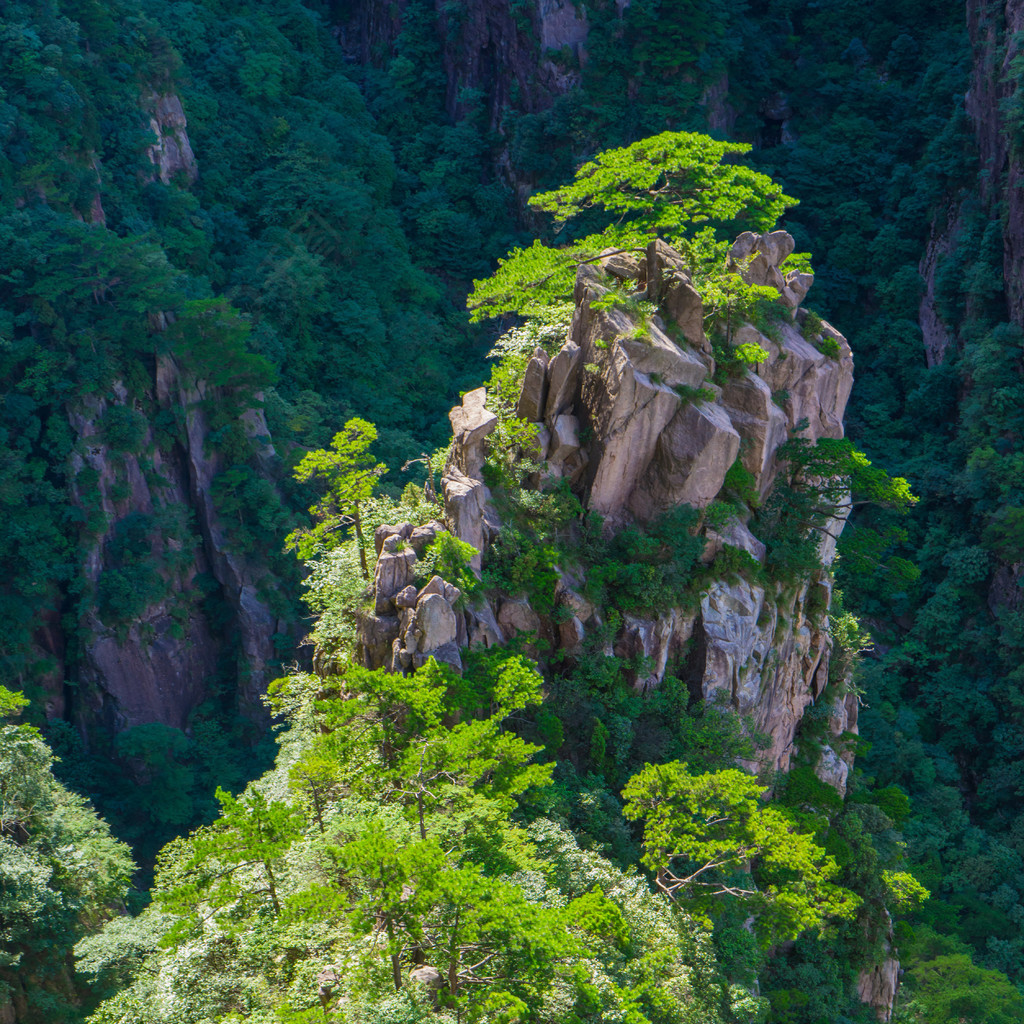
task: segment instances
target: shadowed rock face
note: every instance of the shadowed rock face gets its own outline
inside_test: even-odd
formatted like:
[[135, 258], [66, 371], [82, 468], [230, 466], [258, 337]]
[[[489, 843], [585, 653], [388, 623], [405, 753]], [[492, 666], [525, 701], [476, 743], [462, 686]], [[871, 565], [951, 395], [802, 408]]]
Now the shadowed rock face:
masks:
[[[805, 437], [842, 437], [842, 418], [852, 384], [852, 356], [844, 338], [826, 323], [822, 329], [838, 346], [839, 358], [826, 357], [789, 322], [772, 341], [747, 324], [734, 331], [733, 344], [754, 343], [769, 352], [766, 361], [716, 386], [708, 384], [715, 365], [703, 330], [671, 321], [670, 308], [680, 309], [685, 319], [699, 303], [681, 255], [657, 241], [641, 261], [610, 253], [602, 262], [614, 279], [635, 283], [637, 295], [658, 303], [661, 314], [644, 323], [621, 308], [595, 310], [591, 304], [608, 290], [611, 280], [591, 264], [580, 267], [575, 290], [576, 310], [566, 342], [552, 358], [539, 351], [529, 360], [516, 410], [537, 415], [538, 458], [546, 458], [545, 485], [564, 477], [587, 508], [602, 515], [610, 531], [635, 520], [645, 521], [682, 504], [703, 509], [720, 495], [729, 469], [739, 457], [763, 496], [770, 491], [776, 472], [776, 451], [800, 421], [806, 420]], [[828, 567], [834, 555], [835, 537], [824, 537], [821, 546], [822, 568], [784, 601], [774, 590], [736, 578], [714, 582], [703, 595], [697, 611], [668, 607], [654, 619], [628, 617], [611, 649], [620, 656], [644, 655], [654, 667], [634, 684], [643, 689], [659, 686], [669, 667], [689, 652], [684, 670], [694, 691], [713, 701], [723, 698], [769, 737], [765, 765], [784, 770], [790, 766], [795, 732], [806, 707], [821, 695], [828, 683], [831, 644], [822, 613], [832, 593]], [[389, 554], [386, 540], [377, 571], [376, 613], [363, 649], [364, 663], [408, 670], [429, 650], [444, 649], [452, 640], [500, 643], [518, 634], [532, 635], [571, 656], [592, 626], [594, 611], [565, 578], [556, 598], [566, 611], [550, 621], [519, 599], [495, 599], [493, 605], [465, 611], [444, 598], [444, 592], [395, 597], [411, 581], [413, 553]], [[452, 410], [453, 448], [442, 482], [448, 530], [483, 553], [499, 527], [481, 473], [489, 437], [497, 423], [480, 388]], [[779, 266], [794, 249], [785, 232], [741, 236], [732, 250], [750, 281], [775, 283], [783, 306], [792, 310], [793, 287]], [[743, 522], [735, 521], [706, 532], [706, 565], [726, 544], [763, 563], [766, 547]], [[823, 778], [843, 790], [850, 764], [830, 749], [819, 768]], [[855, 712], [836, 725], [833, 736], [856, 727]], [[391, 650], [377, 638], [388, 627], [392, 630]], [[401, 573], [391, 563], [403, 558]]]
[[[149, 603], [133, 622], [122, 622], [105, 610], [102, 601], [87, 612], [77, 672], [81, 700], [74, 713], [84, 729], [99, 719], [112, 732], [153, 721], [183, 728], [192, 709], [206, 698], [210, 681], [223, 669], [228, 652], [234, 652], [240, 684], [239, 704], [257, 717], [263, 714], [260, 697], [269, 681], [269, 663], [276, 657], [272, 637], [285, 629], [258, 594], [259, 569], [231, 551], [212, 497], [213, 479], [223, 469], [219, 456], [206, 450], [208, 427], [200, 402], [216, 395], [184, 381], [177, 365], [167, 356], [157, 361], [149, 399], [165, 409], [174, 406], [184, 410], [185, 427], [181, 441], [168, 450], [160, 448], [149, 424], [139, 449], [148, 455], [111, 451], [103, 439], [102, 420], [112, 407], [132, 408], [133, 402], [125, 388], [115, 384], [112, 400], [88, 400], [68, 413], [78, 443], [70, 465], [76, 501], [103, 513], [107, 526], [86, 547], [83, 570], [88, 583], [102, 592], [106, 575], [118, 571], [117, 542], [121, 533], [140, 517], [178, 515], [179, 529], [145, 532], [163, 595]], [[198, 576], [214, 580], [229, 616], [227, 624], [211, 622], [195, 580]], [[260, 410], [250, 410], [245, 427], [255, 439], [269, 434]], [[63, 688], [63, 676], [54, 682], [53, 714], [65, 711], [55, 693]], [[263, 458], [273, 458], [273, 450], [263, 444]], [[56, 635], [48, 642], [59, 649], [63, 639]]]

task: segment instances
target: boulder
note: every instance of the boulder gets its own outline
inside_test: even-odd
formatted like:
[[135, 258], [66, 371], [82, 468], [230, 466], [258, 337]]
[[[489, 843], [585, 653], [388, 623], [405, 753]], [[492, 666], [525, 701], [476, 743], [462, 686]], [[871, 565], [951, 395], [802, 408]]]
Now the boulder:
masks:
[[481, 480], [470, 478], [456, 468], [451, 468], [442, 481], [446, 513], [453, 535], [474, 547], [476, 551], [471, 560], [471, 567], [479, 573], [482, 563], [482, 555], [489, 532], [485, 515], [486, 507], [491, 495]]
[[654, 455], [630, 501], [630, 510], [641, 520], [649, 519], [666, 509], [684, 503], [699, 507], [708, 505], [721, 490], [728, 470], [735, 460], [740, 448], [740, 437], [723, 408], [711, 402], [695, 402], [682, 405], [668, 424], [657, 436]]
[[427, 965], [422, 965], [413, 968], [409, 974], [409, 982], [415, 986], [422, 986], [432, 1004], [437, 1005], [440, 990], [446, 986], [443, 974], [435, 967]]
[[489, 604], [482, 599], [473, 607], [466, 611], [465, 616], [467, 627], [467, 642], [470, 647], [476, 647], [481, 646], [487, 648], [500, 645], [504, 642], [502, 630]]
[[724, 690], [740, 714], [750, 714], [758, 708], [761, 689], [760, 669], [770, 648], [774, 631], [771, 622], [761, 624], [761, 614], [765, 601], [764, 589], [744, 580], [733, 582], [715, 581], [701, 598], [701, 625], [705, 650], [702, 687], [705, 698]]
[[795, 242], [787, 232], [781, 230], [761, 235], [747, 232], [740, 235], [729, 251], [734, 263], [740, 264], [749, 259], [749, 263], [742, 271], [742, 276], [747, 283], [761, 285], [772, 285], [782, 292], [786, 286], [786, 282], [778, 268], [794, 250]]
[[442, 595], [434, 593], [420, 598], [415, 609], [415, 626], [419, 635], [417, 645], [419, 652], [431, 652], [455, 641], [457, 634], [457, 625], [455, 612]]
[[548, 391], [545, 404], [544, 419], [550, 421], [569, 407], [578, 383], [581, 364], [581, 351], [579, 345], [571, 340], [566, 342], [551, 360], [548, 369]]
[[579, 435], [579, 423], [577, 417], [563, 413], [553, 420], [548, 460], [552, 463], [561, 463], [580, 448]]
[[401, 610], [414, 608], [417, 602], [418, 597], [415, 586], [409, 585], [395, 595], [393, 601], [396, 607]]
[[377, 527], [374, 533], [374, 542], [376, 554], [379, 556], [383, 548], [384, 543], [386, 539], [393, 536], [397, 536], [403, 538], [408, 538], [413, 531], [413, 527], [411, 523], [396, 524], [398, 525], [383, 524]]
[[649, 663], [649, 670], [643, 674], [637, 674], [633, 680], [633, 687], [641, 692], [657, 688], [664, 679], [677, 624], [677, 610], [670, 609], [663, 615], [655, 619], [637, 617], [629, 615], [624, 616], [622, 629], [615, 648], [616, 655], [626, 659], [643, 658]]
[[516, 407], [516, 417], [533, 422], [541, 420], [544, 415], [548, 388], [547, 371], [549, 360], [547, 352], [542, 348], [538, 347], [528, 362], [525, 372], [523, 385]]
[[674, 272], [689, 277], [688, 265], [681, 255], [660, 239], [656, 239], [648, 245], [645, 257], [647, 290], [649, 298], [656, 302], [662, 299], [664, 289]]
[[618, 338], [616, 342], [626, 354], [635, 370], [648, 375], [673, 388], [678, 386], [699, 387], [705, 380], [709, 372], [708, 365], [695, 353], [682, 348], [669, 338], [655, 317], [648, 325], [643, 339], [628, 337], [633, 322], [627, 320], [623, 330], [628, 336]]
[[649, 243], [646, 256], [648, 296], [654, 301], [659, 302], [666, 315], [679, 326], [687, 340], [696, 347], [708, 353], [712, 350], [704, 332], [704, 310], [701, 298], [693, 283], [687, 263], [683, 257], [660, 239]]
[[699, 293], [693, 285], [689, 275], [674, 273], [664, 291], [662, 306], [665, 312], [679, 327], [685, 337], [691, 344], [705, 352], [710, 353], [711, 347], [704, 331], [704, 307]]
[[808, 420], [808, 428], [801, 436], [816, 440], [821, 437], [839, 438], [843, 436], [843, 418], [853, 383], [853, 363], [852, 354], [845, 339], [827, 324], [823, 327], [837, 342], [841, 353], [838, 360], [826, 356], [804, 338], [794, 324], [782, 324], [779, 345], [769, 343], [773, 357], [760, 372], [772, 392], [785, 391], [789, 397], [786, 407], [790, 430], [802, 419]]
[[382, 551], [375, 568], [374, 583], [375, 610], [378, 615], [389, 613], [392, 609], [394, 596], [411, 584], [415, 574], [416, 555], [412, 548], [394, 552]]
[[558, 624], [559, 648], [571, 653], [577, 650], [585, 638], [585, 627], [578, 617], [573, 616], [569, 621]]
[[453, 430], [453, 445], [449, 463], [471, 478], [479, 478], [484, 459], [483, 441], [497, 426], [497, 416], [486, 408], [486, 388], [479, 388], [464, 394], [461, 406], [454, 407], [449, 414]]
[[410, 545], [417, 554], [417, 556], [421, 556], [426, 547], [435, 541], [438, 533], [445, 532], [445, 524], [435, 521], [425, 524], [412, 530], [408, 538]]
[[434, 575], [419, 592], [417, 600], [432, 594], [437, 594], [443, 597], [445, 594], [446, 581], [439, 575]]
[[641, 269], [640, 262], [630, 254], [612, 249], [605, 249], [598, 263], [604, 271], [623, 281], [636, 281], [640, 277]]
[[801, 305], [814, 281], [814, 273], [792, 271], [785, 277], [785, 288], [782, 294], [782, 300], [787, 307], [794, 311]]
[[707, 544], [701, 560], [709, 564], [722, 548], [726, 545], [744, 550], [763, 565], [766, 557], [766, 545], [753, 535], [746, 524], [737, 519], [733, 519], [718, 531], [707, 529], [705, 532]]
[[774, 478], [776, 449], [787, 440], [789, 426], [785, 412], [773, 401], [771, 387], [757, 375], [747, 370], [741, 377], [730, 378], [722, 387], [721, 402], [727, 413], [733, 426], [742, 439], [742, 460], [744, 467], [756, 477], [762, 497], [767, 493]]
[[[392, 646], [399, 634], [399, 619], [392, 615], [366, 616], [360, 618], [359, 639], [357, 654], [358, 660], [365, 668], [376, 669], [388, 664]], [[332, 666], [333, 671], [337, 671], [337, 666]]]
[[659, 437], [680, 406], [680, 398], [672, 388], [654, 381], [651, 376], [636, 369], [625, 346], [616, 340], [611, 346], [601, 375], [587, 374], [582, 389], [582, 400], [594, 439], [588, 447], [591, 480], [588, 504], [591, 509], [605, 516], [622, 512], [653, 456]]
[[411, 662], [413, 668], [421, 668], [428, 662], [430, 658], [434, 658], [437, 662], [448, 665], [460, 674], [463, 670], [463, 666], [459, 646], [454, 640], [432, 650], [413, 652]]
[[505, 600], [501, 602], [497, 616], [497, 622], [506, 641], [520, 633], [539, 633], [541, 626], [541, 621], [539, 616], [525, 600]]
[[850, 767], [835, 751], [831, 746], [825, 745], [821, 751], [819, 759], [814, 771], [819, 780], [830, 786], [838, 792], [840, 796], [845, 796], [847, 783]]

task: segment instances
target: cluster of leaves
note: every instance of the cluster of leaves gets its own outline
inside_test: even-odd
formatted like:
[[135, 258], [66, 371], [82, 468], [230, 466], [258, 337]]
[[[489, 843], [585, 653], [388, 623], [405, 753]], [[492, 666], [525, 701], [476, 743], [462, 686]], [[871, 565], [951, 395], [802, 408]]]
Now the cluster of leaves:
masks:
[[[52, 776], [53, 755], [35, 727], [0, 723], [0, 1001], [16, 1008], [18, 1019], [26, 1024], [68, 1024], [80, 1020], [78, 996], [66, 967], [75, 942], [110, 916], [128, 893], [128, 877], [135, 867], [126, 846], [112, 838], [108, 828], [83, 799], [71, 793]], [[25, 705], [25, 699], [0, 686], [0, 719], [16, 716]]]
[[277, 769], [238, 798], [221, 791], [222, 814], [213, 825], [168, 846], [162, 855], [154, 906], [128, 928], [118, 925], [79, 945], [80, 962], [94, 975], [128, 982], [89, 1019], [99, 1024], [229, 1018], [241, 1002], [252, 1021], [309, 1021], [338, 1016], [368, 1024], [401, 1015], [402, 1020], [559, 1021], [569, 1012], [583, 1021], [627, 1013], [639, 1024], [679, 1024], [696, 1019], [725, 1024], [728, 1000], [704, 928], [648, 891], [642, 880], [579, 848], [567, 831], [543, 817], [518, 822], [511, 812], [532, 805], [550, 782], [551, 766], [534, 763], [539, 748], [516, 735], [511, 720], [540, 702], [540, 677], [521, 657], [492, 653], [470, 657], [463, 678], [432, 662], [410, 677], [347, 667], [343, 675], [282, 681], [273, 695], [294, 721]]
[[596, 261], [605, 249], [642, 251], [657, 236], [680, 245], [695, 225], [711, 220], [732, 226], [739, 224], [758, 230], [769, 230], [787, 207], [796, 204], [775, 182], [741, 164], [726, 162], [726, 157], [750, 151], [746, 144], [718, 142], [703, 134], [676, 132], [657, 135], [622, 148], [605, 151], [577, 171], [573, 183], [532, 197], [529, 204], [553, 215], [558, 228], [575, 219], [604, 222], [603, 229], [553, 247], [536, 240], [531, 247], [510, 252], [490, 278], [476, 281], [468, 302], [476, 319], [512, 312], [530, 317], [571, 296], [578, 266]]

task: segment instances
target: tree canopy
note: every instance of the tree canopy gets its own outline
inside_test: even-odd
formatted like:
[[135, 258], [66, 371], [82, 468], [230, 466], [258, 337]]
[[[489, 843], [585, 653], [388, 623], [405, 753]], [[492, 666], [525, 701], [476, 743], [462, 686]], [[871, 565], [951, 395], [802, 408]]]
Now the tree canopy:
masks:
[[730, 159], [750, 152], [749, 144], [716, 141], [709, 136], [687, 132], [665, 132], [625, 147], [608, 149], [578, 169], [572, 183], [531, 197], [530, 205], [551, 214], [562, 230], [569, 221], [580, 220], [585, 231], [597, 222], [601, 229], [551, 246], [538, 240], [529, 247], [513, 249], [489, 279], [476, 281], [467, 302], [476, 320], [511, 312], [530, 316], [570, 296], [577, 266], [594, 260], [605, 250], [641, 251], [657, 236], [682, 249], [698, 225], [728, 225], [731, 230], [769, 231], [786, 209], [797, 204], [770, 177]]

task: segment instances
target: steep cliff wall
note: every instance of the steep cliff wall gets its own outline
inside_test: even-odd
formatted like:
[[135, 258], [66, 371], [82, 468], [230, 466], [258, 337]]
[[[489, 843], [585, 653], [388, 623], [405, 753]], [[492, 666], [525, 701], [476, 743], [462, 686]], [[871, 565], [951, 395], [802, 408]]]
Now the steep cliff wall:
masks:
[[[267, 663], [274, 657], [273, 634], [287, 631], [257, 593], [264, 570], [233, 552], [212, 497], [213, 481], [224, 468], [223, 457], [209, 449], [204, 403], [225, 398], [203, 384], [189, 385], [172, 357], [159, 357], [148, 390], [130, 395], [122, 383], [114, 386], [112, 400], [96, 399], [69, 411], [69, 420], [78, 440], [70, 469], [76, 501], [102, 515], [103, 527], [84, 541], [84, 569], [92, 600], [86, 600], [76, 675], [83, 701], [74, 711], [83, 728], [98, 719], [111, 732], [154, 721], [184, 729], [191, 710], [205, 699], [213, 678], [227, 671], [240, 679], [240, 702], [256, 715], [267, 680]], [[118, 414], [133, 416], [144, 402], [148, 408], [144, 435], [132, 446], [140, 451], [120, 451], [110, 444], [103, 424]], [[158, 436], [153, 423], [161, 416], [180, 414], [183, 428], [175, 443]], [[245, 428], [258, 443], [265, 444], [268, 431], [261, 412], [253, 409]], [[214, 590], [222, 597], [215, 611], [206, 600]], [[139, 587], [154, 596], [139, 601]]]
[[[650, 694], [670, 675], [687, 683], [692, 698], [738, 711], [765, 743], [749, 769], [784, 773], [793, 766], [804, 712], [815, 703], [831, 708], [823, 736], [810, 743], [816, 775], [843, 795], [853, 758], [849, 740], [857, 731], [858, 705], [843, 658], [836, 658], [828, 617], [832, 595], [831, 565], [848, 510], [842, 500], [817, 537], [818, 566], [794, 582], [772, 579], [770, 549], [754, 533], [750, 511], [724, 501], [741, 470], [752, 507], [769, 498], [778, 475], [789, 471], [779, 449], [795, 433], [810, 441], [843, 437], [843, 416], [853, 381], [853, 358], [843, 335], [799, 309], [813, 277], [781, 268], [794, 247], [792, 237], [782, 231], [763, 236], [743, 235], [731, 249], [749, 281], [776, 286], [785, 317], [765, 334], [748, 322], [736, 327], [725, 348], [714, 348], [704, 332], [704, 307], [679, 254], [655, 241], [640, 262], [618, 253], [577, 271], [574, 317], [563, 344], [552, 354], [539, 347], [527, 361], [516, 397], [516, 414], [533, 425], [530, 445], [520, 456], [536, 462], [526, 487], [539, 496], [569, 487], [584, 511], [600, 514], [605, 537], [647, 528], [684, 507], [694, 510], [687, 528], [700, 554], [689, 600], [647, 612], [615, 616], [595, 598], [589, 574], [602, 569], [565, 558], [554, 570], [552, 601], [489, 586], [488, 552], [506, 529], [485, 461], [501, 431], [500, 397], [478, 388], [451, 412], [453, 443], [442, 483], [444, 519], [421, 527], [400, 523], [377, 529], [373, 611], [364, 618], [359, 656], [365, 665], [405, 672], [435, 658], [461, 670], [464, 648], [522, 642], [547, 672], [558, 674], [601, 644], [604, 657], [630, 666], [625, 675], [635, 692]], [[442, 528], [483, 554], [472, 561], [485, 586], [467, 602], [459, 588], [439, 576], [417, 584], [417, 562]], [[863, 972], [861, 995], [888, 1020], [899, 966], [888, 954], [885, 962]], [[722, 371], [715, 363], [740, 345], [762, 347], [762, 361]], [[624, 292], [656, 305], [659, 313], [646, 317], [607, 299]]]
[[[210, 410], [226, 403], [238, 408], [239, 423], [263, 472], [272, 477], [277, 460], [257, 395], [241, 401], [232, 387], [213, 388], [169, 354], [148, 360], [145, 380], [135, 367], [129, 380], [116, 380], [104, 392], [71, 400], [61, 408], [71, 430], [72, 452], [63, 471], [82, 522], [79, 550], [83, 576], [73, 595], [52, 593], [53, 609], [35, 638], [45, 670], [36, 680], [46, 694], [45, 712], [50, 719], [71, 715], [85, 736], [98, 726], [107, 736], [150, 721], [185, 729], [191, 711], [210, 695], [213, 682], [237, 681], [239, 706], [261, 718], [260, 698], [268, 680], [268, 664], [275, 656], [272, 637], [289, 629], [269, 608], [259, 589], [267, 567], [236, 553], [214, 500], [215, 479], [229, 467], [229, 459], [210, 442]], [[189, 187], [199, 175], [180, 98], [173, 94], [146, 94], [138, 100], [155, 140], [144, 152], [153, 169], [150, 180]], [[104, 227], [98, 186], [104, 169], [94, 160], [98, 188], [90, 204], [93, 224]], [[169, 325], [163, 314], [150, 314], [149, 334], [159, 337]]]
[[[450, 117], [459, 117], [463, 89], [484, 93], [492, 127], [498, 127], [505, 111], [512, 108], [528, 113], [547, 108], [555, 96], [561, 95], [578, 83], [578, 75], [571, 69], [586, 59], [587, 21], [583, 8], [566, 0], [541, 0], [537, 4], [513, 5], [504, 0], [487, 0], [455, 7], [438, 2], [426, 8], [430, 28], [420, 27], [439, 49], [444, 68], [446, 108]], [[382, 65], [395, 55], [395, 42], [410, 23], [417, 23], [417, 14], [409, 12], [410, 4], [387, 4], [374, 0], [361, 0], [338, 13], [338, 37], [343, 47], [358, 63]]]

